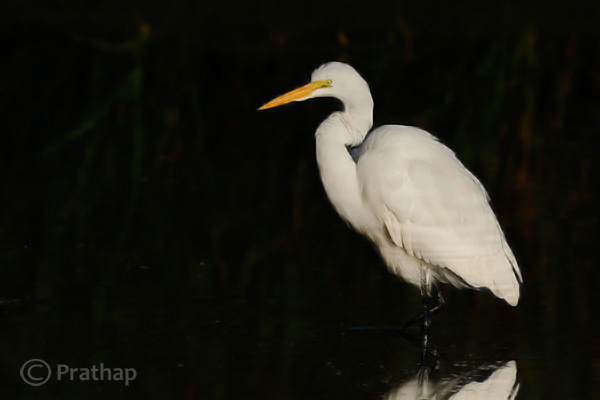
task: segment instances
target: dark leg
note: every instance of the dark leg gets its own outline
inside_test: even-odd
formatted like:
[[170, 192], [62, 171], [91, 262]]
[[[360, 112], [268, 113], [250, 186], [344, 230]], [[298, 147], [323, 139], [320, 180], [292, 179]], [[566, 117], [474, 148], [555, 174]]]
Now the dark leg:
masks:
[[[422, 353], [421, 358], [421, 366], [424, 367], [427, 365], [427, 357], [430, 353], [436, 361], [440, 358], [435, 349], [431, 347], [430, 337], [431, 321], [431, 316], [443, 308], [444, 301], [438, 288], [434, 285], [430, 294], [427, 290], [423, 290], [422, 299], [423, 310], [421, 316], [421, 349]], [[432, 306], [430, 304], [432, 299], [436, 299], [437, 303]]]
[[[383, 330], [400, 336], [407, 340], [414, 346], [422, 350], [421, 361], [421, 365], [424, 369], [428, 364], [429, 355], [431, 358], [433, 370], [437, 370], [441, 362], [442, 358], [435, 348], [431, 346], [430, 336], [431, 322], [431, 316], [439, 312], [445, 305], [445, 300], [436, 285], [432, 285], [431, 291], [422, 290], [422, 304], [423, 309], [422, 313], [395, 327], [384, 327], [380, 328], [368, 327], [354, 327], [353, 330]], [[420, 322], [421, 324], [421, 336], [411, 334], [406, 330]]]
[[430, 353], [433, 357], [432, 363], [428, 364], [426, 359], [422, 359], [419, 371], [418, 378], [418, 383], [421, 388], [426, 385], [428, 381], [432, 380], [441, 366], [441, 358], [434, 349], [434, 352]]
[[[431, 323], [431, 316], [439, 312], [445, 305], [445, 300], [436, 285], [433, 285], [430, 292], [424, 289], [422, 291], [422, 313], [412, 318], [400, 325], [396, 327], [396, 332], [408, 340], [422, 351], [421, 360], [421, 366], [427, 365], [427, 360], [428, 356], [433, 356], [434, 365], [438, 365], [441, 359], [441, 357], [436, 350], [431, 345], [430, 335]], [[411, 337], [406, 331], [406, 329], [413, 326], [420, 322], [421, 324], [421, 334], [419, 339]]]
[[[445, 305], [445, 300], [436, 285], [433, 285], [431, 289], [431, 295], [425, 290], [422, 291], [423, 308], [423, 312], [397, 326], [396, 329], [402, 331], [417, 324], [418, 322], [422, 323], [423, 332], [428, 332], [431, 324], [430, 317], [442, 310]], [[429, 303], [433, 299], [437, 302], [430, 307]]]

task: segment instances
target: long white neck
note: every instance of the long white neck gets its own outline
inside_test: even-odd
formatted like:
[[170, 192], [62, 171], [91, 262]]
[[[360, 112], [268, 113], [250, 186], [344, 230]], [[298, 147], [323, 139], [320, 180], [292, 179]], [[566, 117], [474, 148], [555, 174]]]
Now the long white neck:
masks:
[[362, 142], [372, 124], [372, 107], [361, 113], [351, 113], [347, 111], [334, 113], [325, 120], [318, 128], [316, 132], [316, 153], [322, 181], [328, 197], [339, 214], [359, 231], [364, 231], [368, 223], [373, 220], [368, 217], [368, 210], [364, 207], [357, 175], [356, 165], [348, 151], [347, 146], [356, 146]]

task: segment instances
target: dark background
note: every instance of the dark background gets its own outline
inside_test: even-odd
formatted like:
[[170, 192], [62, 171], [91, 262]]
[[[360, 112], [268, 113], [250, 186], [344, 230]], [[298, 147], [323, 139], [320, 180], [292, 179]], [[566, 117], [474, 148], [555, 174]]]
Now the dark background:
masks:
[[[521, 387], [518, 398], [593, 398], [599, 396], [600, 352], [598, 289], [598, 140], [600, 121], [600, 8], [599, 2], [284, 2], [204, 1], [94, 2], [56, 1], [39, 3], [5, 0], [0, 7], [0, 99], [0, 389], [7, 398], [364, 398], [379, 398], [418, 371], [419, 352], [399, 338], [352, 331], [353, 326], [395, 324], [413, 315], [421, 305], [417, 290], [389, 275], [373, 248], [340, 220], [324, 196], [314, 158], [314, 129], [338, 104], [326, 98], [257, 113], [256, 108], [272, 98], [309, 81], [311, 71], [327, 60], [351, 63], [369, 83], [375, 100], [375, 125], [394, 123], [419, 126], [439, 136], [483, 182], [524, 274], [521, 303], [515, 310], [487, 293], [443, 289], [449, 306], [434, 322], [434, 338], [445, 359], [442, 375], [458, 375], [481, 364], [517, 360]], [[53, 365], [135, 367], [139, 376], [128, 388], [118, 382], [68, 382], [51, 379], [44, 387], [28, 387], [18, 375], [22, 364], [34, 357]]]

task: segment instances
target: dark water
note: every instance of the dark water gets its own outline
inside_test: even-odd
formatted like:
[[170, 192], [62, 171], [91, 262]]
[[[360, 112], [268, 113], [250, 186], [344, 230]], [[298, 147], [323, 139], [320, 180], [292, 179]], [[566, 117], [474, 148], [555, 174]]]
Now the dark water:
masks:
[[[337, 399], [419, 398], [445, 397], [541, 399], [600, 398], [600, 333], [598, 293], [598, 150], [600, 123], [600, 43], [595, 2], [576, 18], [567, 5], [484, 6], [429, 10], [427, 4], [350, 4], [342, 10], [322, 4], [236, 3], [107, 4], [91, 10], [74, 5], [32, 7], [8, 0], [2, 15], [2, 106], [0, 132], [0, 388], [4, 398]], [[389, 275], [372, 246], [342, 223], [325, 198], [314, 159], [314, 128], [338, 104], [324, 99], [259, 113], [254, 110], [273, 97], [306, 82], [315, 66], [334, 59], [351, 62], [369, 82], [375, 99], [375, 124], [398, 123], [421, 126], [440, 137], [483, 182], [524, 274], [521, 303], [514, 309], [487, 293], [442, 288], [448, 305], [434, 320], [432, 342], [442, 357], [439, 368], [420, 369], [421, 352], [402, 337], [372, 327], [395, 325], [420, 310], [419, 292]], [[21, 370], [43, 379], [45, 366], [24, 365], [31, 358], [45, 361], [53, 374], [39, 387], [24, 383]]]

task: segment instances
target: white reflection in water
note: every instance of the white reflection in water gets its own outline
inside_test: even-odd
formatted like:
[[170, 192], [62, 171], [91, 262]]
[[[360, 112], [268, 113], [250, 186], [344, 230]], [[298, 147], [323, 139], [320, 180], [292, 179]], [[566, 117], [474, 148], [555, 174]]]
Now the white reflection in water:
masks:
[[516, 397], [519, 387], [517, 380], [517, 365], [515, 361], [511, 361], [504, 364], [487, 366], [457, 377], [438, 381], [431, 377], [430, 370], [422, 369], [416, 377], [404, 383], [389, 393], [383, 398], [390, 400], [410, 399], [415, 400], [440, 400], [444, 399], [461, 400], [511, 400]]

